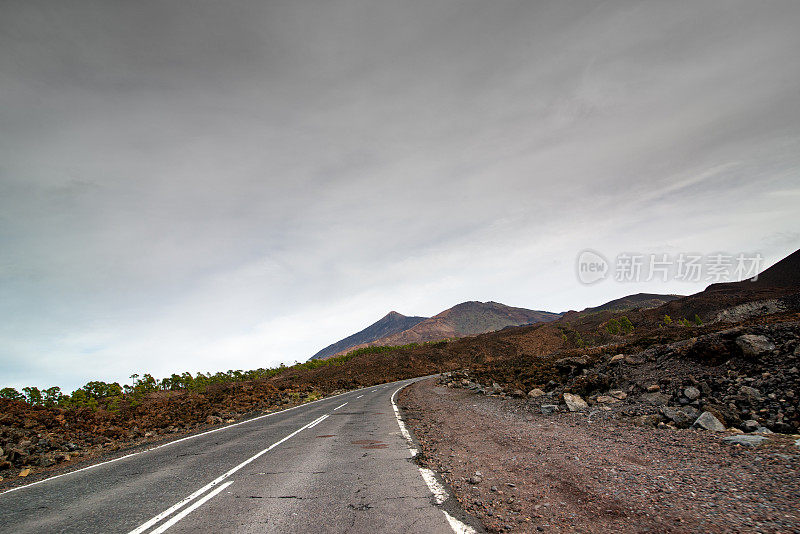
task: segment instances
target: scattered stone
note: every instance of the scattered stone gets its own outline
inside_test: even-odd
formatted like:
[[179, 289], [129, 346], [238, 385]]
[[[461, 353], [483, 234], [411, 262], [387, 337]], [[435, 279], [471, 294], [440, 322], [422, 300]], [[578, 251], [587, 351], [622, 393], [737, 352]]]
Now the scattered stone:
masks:
[[23, 451], [19, 449], [10, 449], [7, 454], [7, 460], [14, 464], [20, 465], [28, 458], [28, 454]]
[[519, 398], [523, 398], [525, 397], [525, 393], [521, 390], [517, 389], [511, 393], [512, 397]]
[[736, 338], [736, 344], [742, 351], [745, 356], [756, 357], [776, 349], [774, 344], [767, 337], [760, 335], [745, 334]]
[[12, 469], [12, 465], [11, 462], [7, 461], [0, 461], [0, 470]]
[[628, 394], [623, 391], [619, 390], [611, 390], [609, 394], [613, 397], [619, 400], [623, 400], [627, 398]]
[[546, 404], [545, 405], [541, 405], [540, 410], [541, 408], [541, 413], [544, 415], [551, 415], [557, 412], [558, 412], [558, 405]]
[[670, 397], [657, 391], [653, 392], [645, 393], [641, 395], [641, 401], [650, 405], [655, 406], [661, 406], [665, 405], [670, 401]]
[[572, 412], [582, 411], [588, 408], [588, 405], [579, 395], [567, 393], [564, 393], [563, 396], [568, 409]]
[[646, 390], [651, 393], [660, 391], [661, 387], [657, 384], [652, 384], [647, 387]]
[[725, 431], [725, 426], [716, 417], [709, 412], [706, 411], [701, 414], [691, 426], [692, 429], [703, 429], [711, 431]]
[[753, 447], [757, 446], [768, 439], [767, 437], [756, 435], [735, 435], [722, 438], [722, 441], [731, 444]]
[[610, 363], [615, 363], [625, 359], [625, 355], [623, 354], [616, 354], [618, 355], [614, 355], [610, 360]]
[[746, 397], [751, 401], [760, 401], [762, 398], [761, 392], [757, 389], [749, 386], [742, 386], [739, 390], [740, 394]]
[[663, 406], [660, 410], [665, 417], [670, 420], [679, 428], [687, 428], [691, 425], [693, 421], [692, 417], [683, 410], [669, 406]]
[[645, 360], [642, 357], [633, 355], [627, 355], [629, 356], [625, 356], [624, 360], [626, 364], [633, 365], [639, 365], [643, 364]]
[[30, 468], [26, 468], [21, 470], [18, 476], [21, 477], [27, 477], [30, 473], [31, 472]]
[[476, 485], [482, 482], [482, 476], [480, 472], [476, 471], [474, 475], [470, 477], [469, 482], [471, 484]]
[[648, 414], [635, 417], [632, 420], [633, 424], [638, 426], [653, 427], [657, 427], [661, 420], [660, 416], [657, 414]]
[[555, 361], [556, 366], [562, 369], [581, 369], [585, 368], [588, 364], [587, 358], [582, 357], [567, 357]]
[[546, 395], [544, 391], [538, 388], [534, 388], [528, 393], [528, 397], [533, 398], [542, 396]]
[[747, 420], [742, 423], [741, 427], [744, 431], [749, 433], [757, 431], [760, 425], [757, 421], [750, 419], [752, 420]]
[[213, 415], [209, 415], [206, 419], [206, 423], [209, 424], [223, 424], [223, 420], [221, 417]]
[[38, 465], [42, 467], [49, 467], [53, 465], [56, 463], [54, 459], [46, 456], [42, 456], [38, 461]]
[[603, 404], [606, 404], [619, 402], [619, 400], [611, 396], [601, 395], [596, 398], [596, 402]]
[[699, 398], [701, 394], [700, 390], [694, 386], [690, 386], [684, 389], [684, 395], [687, 399], [691, 400], [695, 400]]

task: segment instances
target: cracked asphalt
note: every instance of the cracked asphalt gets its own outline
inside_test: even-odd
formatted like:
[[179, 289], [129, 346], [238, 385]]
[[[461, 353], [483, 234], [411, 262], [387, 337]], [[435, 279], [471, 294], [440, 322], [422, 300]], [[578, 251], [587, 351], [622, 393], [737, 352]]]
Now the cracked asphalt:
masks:
[[[358, 390], [165, 446], [0, 494], [0, 533], [46, 532], [96, 533], [221, 532], [399, 532], [450, 533], [454, 532], [410, 456], [408, 445], [400, 432], [390, 398], [395, 389], [412, 381], [401, 382]], [[261, 452], [259, 456], [213, 486], [205, 487]], [[150, 521], [201, 490], [199, 495], [155, 521]], [[451, 498], [445, 505], [451, 515], [463, 515]], [[314, 426], [296, 431], [326, 415]], [[268, 451], [263, 450], [292, 435]]]

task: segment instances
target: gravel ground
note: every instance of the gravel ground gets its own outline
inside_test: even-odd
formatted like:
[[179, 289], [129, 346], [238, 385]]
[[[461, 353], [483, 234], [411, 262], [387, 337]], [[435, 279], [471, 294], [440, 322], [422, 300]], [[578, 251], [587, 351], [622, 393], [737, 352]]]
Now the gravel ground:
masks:
[[756, 448], [725, 444], [720, 438], [729, 434], [688, 430], [654, 429], [633, 426], [609, 413], [537, 415], [525, 400], [482, 396], [466, 390], [437, 386], [432, 378], [403, 390], [398, 401], [421, 447], [420, 462], [440, 473], [468, 512], [479, 518], [491, 532], [800, 532], [800, 450], [795, 444], [796, 437], [772, 435], [769, 441]]

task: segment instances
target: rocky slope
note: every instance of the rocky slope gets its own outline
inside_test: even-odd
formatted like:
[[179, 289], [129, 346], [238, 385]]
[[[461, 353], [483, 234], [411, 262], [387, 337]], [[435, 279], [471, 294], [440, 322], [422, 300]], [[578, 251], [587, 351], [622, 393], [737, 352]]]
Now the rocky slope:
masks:
[[679, 295], [667, 295], [659, 294], [639, 293], [612, 300], [599, 306], [584, 309], [581, 313], [588, 313], [604, 311], [621, 312], [636, 309], [645, 309], [654, 308], [682, 297]]
[[[800, 494], [800, 451], [791, 437], [775, 434], [765, 436], [634, 426], [615, 412], [594, 407], [585, 411], [542, 414], [535, 403], [501, 395], [480, 395], [467, 389], [445, 388], [425, 380], [402, 391], [397, 401], [420, 446], [419, 464], [439, 472], [468, 513], [481, 520], [489, 532], [546, 532], [619, 533], [668, 532], [672, 533], [797, 532], [800, 528], [800, 513], [796, 507]], [[730, 444], [727, 439], [764, 437], [764, 442], [755, 447]]]

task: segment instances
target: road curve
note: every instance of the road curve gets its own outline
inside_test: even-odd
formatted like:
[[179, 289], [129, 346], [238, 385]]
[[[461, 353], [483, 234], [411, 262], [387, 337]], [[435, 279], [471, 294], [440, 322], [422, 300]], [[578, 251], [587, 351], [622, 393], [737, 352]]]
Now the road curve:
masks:
[[414, 448], [394, 405], [394, 393], [417, 378], [358, 390], [197, 435], [142, 452], [0, 493], [0, 533], [110, 533], [149, 534], [189, 532], [373, 532], [467, 533], [477, 531], [463, 523], [464, 514], [433, 474], [413, 463]]

